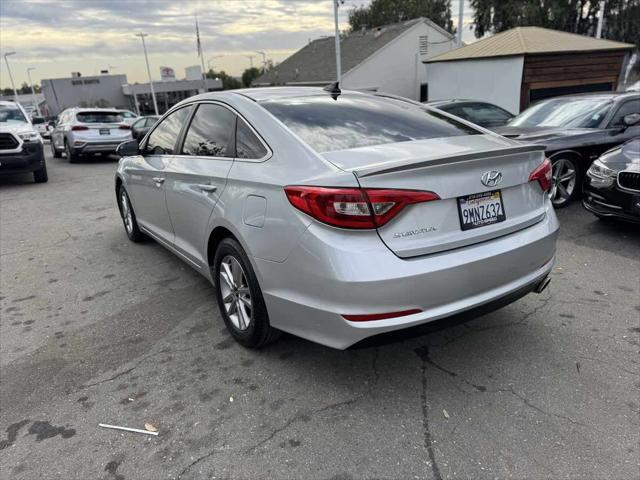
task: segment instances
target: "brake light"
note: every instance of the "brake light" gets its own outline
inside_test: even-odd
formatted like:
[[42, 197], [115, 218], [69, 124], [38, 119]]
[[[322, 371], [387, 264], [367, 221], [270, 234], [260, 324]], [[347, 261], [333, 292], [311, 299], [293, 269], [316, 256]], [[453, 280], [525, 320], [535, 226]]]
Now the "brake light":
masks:
[[118, 128], [124, 130], [129, 130], [131, 126], [124, 124], [121, 125], [120, 124]]
[[371, 314], [345, 315], [342, 315], [343, 318], [350, 321], [371, 321], [387, 319], [394, 318], [411, 315], [423, 312], [419, 309], [412, 309], [408, 310], [394, 312]]
[[386, 224], [408, 205], [431, 201], [440, 199], [438, 195], [432, 192], [409, 190], [383, 189], [335, 188], [308, 186], [286, 186], [285, 192], [290, 203], [296, 208], [322, 222], [337, 227], [355, 229], [374, 229]]
[[77, 125], [73, 126], [72, 126], [71, 130], [74, 131], [83, 131], [88, 130], [90, 129], [86, 126]]
[[529, 181], [538, 181], [540, 186], [543, 191], [547, 191], [551, 188], [552, 184], [552, 166], [551, 161], [546, 157], [543, 162], [537, 167], [531, 173], [529, 177]]

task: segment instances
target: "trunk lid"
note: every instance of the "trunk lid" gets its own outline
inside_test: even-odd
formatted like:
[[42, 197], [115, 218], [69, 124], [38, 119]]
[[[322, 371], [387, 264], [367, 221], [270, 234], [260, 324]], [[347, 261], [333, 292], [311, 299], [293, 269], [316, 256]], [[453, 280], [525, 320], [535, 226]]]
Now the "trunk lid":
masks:
[[[399, 257], [406, 258], [440, 252], [488, 240], [520, 230], [543, 220], [545, 213], [545, 194], [537, 182], [529, 182], [530, 173], [545, 160], [543, 147], [526, 145], [493, 135], [471, 135], [405, 142], [324, 153], [325, 158], [340, 168], [353, 172], [362, 188], [406, 189], [436, 192], [441, 200], [409, 205], [387, 224], [378, 229], [380, 239]], [[469, 229], [463, 229], [462, 212], [458, 205], [460, 197], [498, 191], [500, 196], [492, 199], [496, 201], [501, 199], [505, 220]], [[487, 186], [482, 183], [482, 176], [488, 172], [500, 172], [501, 180], [497, 185]], [[470, 199], [465, 205], [473, 205], [478, 200]]]

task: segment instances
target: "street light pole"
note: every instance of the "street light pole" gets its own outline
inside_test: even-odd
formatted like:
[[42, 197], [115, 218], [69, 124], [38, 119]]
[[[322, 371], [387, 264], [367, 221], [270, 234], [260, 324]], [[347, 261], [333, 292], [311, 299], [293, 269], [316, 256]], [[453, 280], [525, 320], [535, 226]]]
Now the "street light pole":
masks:
[[[338, 4], [339, 0], [333, 0], [334, 12], [335, 34], [335, 44], [336, 66], [336, 80], [340, 85], [342, 72], [341, 71], [341, 61], [340, 40], [338, 18]], [[341, 2], [344, 3], [344, 1]]]
[[4, 54], [4, 57], [8, 73], [14, 93], [14, 98], [16, 103], [20, 103], [18, 101], [18, 96], [14, 81], [12, 75], [7, 57], [16, 54], [16, 53], [17, 52], [13, 51], [12, 52], [8, 52]]
[[250, 67], [252, 70], [253, 66], [253, 57], [254, 59], [255, 55], [246, 55], [246, 59], [247, 57], [250, 61]]
[[141, 38], [145, 57], [146, 66], [148, 74], [149, 81], [152, 98], [154, 106], [155, 115], [159, 115], [157, 104], [151, 73], [149, 64], [147, 51], [146, 47], [145, 38], [148, 34], [142, 32], [134, 35]]
[[27, 70], [28, 77], [31, 90], [32, 94], [33, 101], [35, 105], [36, 111], [38, 116], [41, 116], [41, 114], [36, 96], [31, 77], [30, 72], [30, 71], [35, 70], [35, 67], [28, 67]]

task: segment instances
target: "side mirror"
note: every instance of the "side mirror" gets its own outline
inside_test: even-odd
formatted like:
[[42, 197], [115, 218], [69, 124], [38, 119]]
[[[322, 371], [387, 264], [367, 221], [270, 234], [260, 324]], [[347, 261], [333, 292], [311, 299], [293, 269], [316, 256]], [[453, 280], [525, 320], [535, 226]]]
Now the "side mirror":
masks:
[[640, 113], [634, 113], [626, 115], [623, 119], [623, 124], [627, 127], [633, 126], [639, 123], [640, 123]]
[[119, 144], [116, 150], [116, 154], [122, 157], [133, 156], [139, 154], [139, 144], [137, 140], [130, 140]]

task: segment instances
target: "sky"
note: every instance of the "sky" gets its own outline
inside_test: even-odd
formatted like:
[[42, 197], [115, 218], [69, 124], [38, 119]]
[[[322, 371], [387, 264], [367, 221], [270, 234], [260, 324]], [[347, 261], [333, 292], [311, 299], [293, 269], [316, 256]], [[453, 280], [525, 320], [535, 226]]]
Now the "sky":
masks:
[[[34, 84], [44, 78], [68, 77], [73, 72], [80, 71], [84, 76], [100, 74], [100, 70], [127, 74], [129, 82], [148, 82], [141, 41], [134, 33], [145, 32], [152, 78], [159, 81], [161, 66], [173, 67], [178, 78], [184, 78], [184, 67], [200, 64], [196, 46], [194, 17], [197, 13], [206, 66], [238, 76], [251, 64], [261, 66], [262, 56], [255, 51], [264, 51], [267, 58], [279, 63], [311, 40], [334, 33], [333, 0], [0, 0], [0, 55], [13, 51], [17, 53], [8, 57], [13, 78], [18, 87], [27, 80], [27, 68], [36, 67], [31, 73]], [[465, 26], [463, 40], [469, 42], [475, 40], [470, 28], [472, 12], [466, 0], [451, 0], [454, 22], [457, 26], [458, 1], [465, 1]], [[371, 0], [345, 0], [339, 11], [340, 30], [348, 29], [348, 11], [356, 6], [369, 4]], [[0, 68], [0, 87], [11, 87], [3, 59]]]

